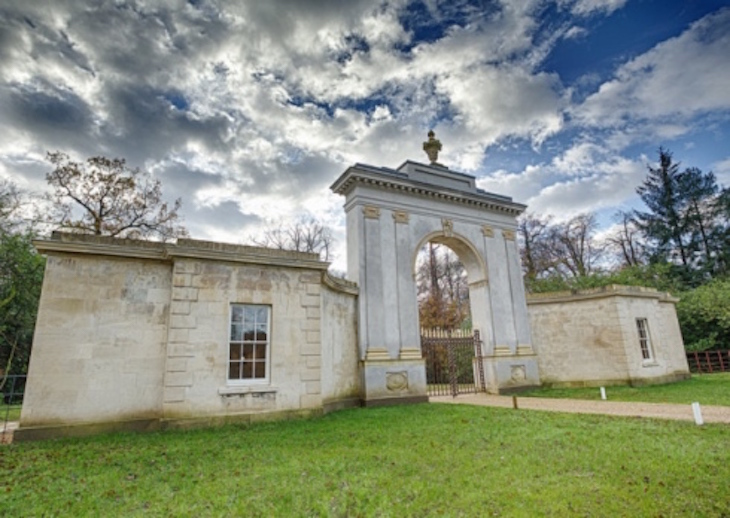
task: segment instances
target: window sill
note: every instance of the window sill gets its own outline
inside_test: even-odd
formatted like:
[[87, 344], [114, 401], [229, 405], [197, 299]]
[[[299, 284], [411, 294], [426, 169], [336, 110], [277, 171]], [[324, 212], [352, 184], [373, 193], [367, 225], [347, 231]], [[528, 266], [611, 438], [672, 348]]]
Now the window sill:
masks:
[[220, 396], [230, 396], [250, 394], [277, 393], [278, 388], [270, 385], [230, 385], [217, 389]]
[[659, 366], [659, 363], [657, 361], [653, 360], [647, 360], [642, 362], [642, 367], [655, 367]]

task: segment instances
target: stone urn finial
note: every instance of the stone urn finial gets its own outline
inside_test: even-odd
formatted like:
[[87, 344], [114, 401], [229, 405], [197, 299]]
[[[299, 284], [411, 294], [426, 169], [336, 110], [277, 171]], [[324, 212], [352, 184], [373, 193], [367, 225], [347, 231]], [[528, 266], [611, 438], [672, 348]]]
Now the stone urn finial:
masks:
[[428, 141], [423, 143], [423, 149], [427, 154], [431, 164], [438, 164], [438, 152], [442, 149], [442, 145], [440, 141], [435, 138], [435, 134], [433, 130], [428, 131]]

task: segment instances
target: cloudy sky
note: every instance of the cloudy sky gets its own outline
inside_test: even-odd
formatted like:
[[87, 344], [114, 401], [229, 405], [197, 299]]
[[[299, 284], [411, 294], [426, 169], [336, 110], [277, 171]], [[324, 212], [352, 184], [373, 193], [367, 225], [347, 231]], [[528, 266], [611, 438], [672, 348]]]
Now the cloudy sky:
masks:
[[355, 161], [395, 168], [405, 160], [428, 161], [420, 146], [432, 127], [444, 146], [440, 161], [451, 168], [475, 175], [484, 189], [512, 196], [535, 212], [564, 218], [591, 209], [606, 226], [616, 210], [640, 206], [634, 191], [662, 145], [685, 165], [714, 171], [724, 185], [730, 182], [730, 0], [416, 0], [341, 0], [159, 1], [1, 0], [0, 5], [0, 175], [34, 192], [45, 190], [46, 151], [62, 150], [79, 159], [98, 154], [122, 158], [160, 177], [167, 198], [182, 197], [185, 223], [194, 238], [244, 242], [269, 223], [314, 215], [335, 229], [339, 244], [335, 266], [344, 265], [343, 200], [327, 190], [336, 177]]

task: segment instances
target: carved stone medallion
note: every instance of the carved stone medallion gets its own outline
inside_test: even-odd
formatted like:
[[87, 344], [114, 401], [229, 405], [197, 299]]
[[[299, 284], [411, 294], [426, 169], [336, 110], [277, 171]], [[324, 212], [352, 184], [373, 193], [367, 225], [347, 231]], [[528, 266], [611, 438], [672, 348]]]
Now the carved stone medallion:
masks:
[[408, 389], [408, 375], [407, 371], [399, 371], [395, 372], [386, 372], [386, 388], [390, 391], [394, 392], [398, 392], [403, 391]]
[[521, 383], [527, 379], [525, 367], [524, 365], [513, 365], [511, 368], [511, 380], [516, 383]]

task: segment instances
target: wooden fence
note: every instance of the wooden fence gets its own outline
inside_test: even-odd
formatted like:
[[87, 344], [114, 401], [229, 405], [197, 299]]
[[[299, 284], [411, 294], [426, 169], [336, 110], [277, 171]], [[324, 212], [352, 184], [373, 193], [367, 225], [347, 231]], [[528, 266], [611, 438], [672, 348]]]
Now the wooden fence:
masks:
[[730, 372], [730, 351], [726, 350], [715, 350], [711, 351], [688, 352], [687, 356], [690, 372], [699, 373]]

